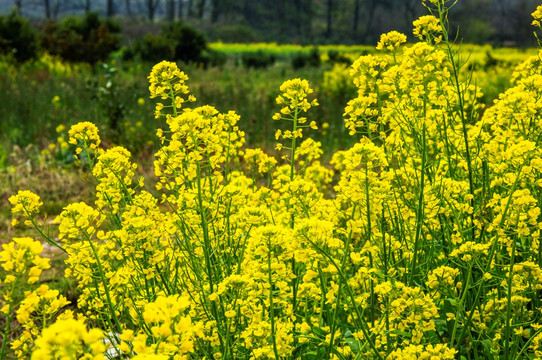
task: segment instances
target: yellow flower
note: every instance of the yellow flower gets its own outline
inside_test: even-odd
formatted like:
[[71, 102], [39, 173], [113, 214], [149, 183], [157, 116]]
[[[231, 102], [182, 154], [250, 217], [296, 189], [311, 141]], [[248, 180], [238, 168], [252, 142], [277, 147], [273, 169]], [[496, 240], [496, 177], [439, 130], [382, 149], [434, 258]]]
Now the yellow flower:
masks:
[[399, 46], [407, 41], [406, 35], [403, 34], [396, 31], [391, 31], [381, 35], [380, 40], [377, 45], [376, 50], [382, 50], [385, 48], [391, 51], [399, 47]]
[[440, 42], [442, 38], [439, 34], [439, 36], [434, 35], [442, 32], [442, 28], [440, 24], [440, 20], [432, 15], [426, 15], [420, 17], [413, 22], [414, 28], [413, 32], [414, 36], [421, 40], [425, 40], [429, 42], [433, 41], [436, 43]]
[[13, 238], [12, 242], [2, 245], [3, 251], [0, 252], [0, 261], [2, 268], [9, 273], [4, 280], [4, 283], [10, 283], [14, 282], [19, 278], [24, 276], [28, 277], [27, 283], [32, 284], [38, 281], [42, 271], [49, 268], [49, 259], [38, 256], [42, 252], [43, 248], [40, 242], [27, 237], [21, 238]]
[[13, 214], [21, 214], [28, 218], [32, 217], [38, 213], [40, 208], [43, 204], [40, 200], [39, 196], [32, 192], [27, 190], [19, 190], [17, 194], [12, 196], [8, 199], [13, 206], [11, 210]]
[[95, 228], [100, 225], [103, 220], [103, 218], [98, 211], [89, 206], [83, 202], [73, 203], [65, 207], [61, 214], [55, 218], [54, 222], [59, 224], [59, 238], [62, 239], [66, 237], [73, 240], [83, 233], [84, 239], [88, 236], [90, 236], [95, 232]]
[[[162, 61], [154, 66], [148, 78], [150, 83], [149, 90], [152, 98], [158, 97], [163, 100], [170, 99], [175, 113], [187, 101], [192, 102], [196, 100], [194, 96], [189, 94], [189, 90], [186, 84], [188, 77], [184, 72], [180, 71], [175, 63], [166, 61]], [[158, 103], [155, 112], [155, 117], [159, 119], [162, 115], [163, 104]]]
[[73, 145], [78, 145], [78, 153], [82, 152], [80, 146], [92, 150], [96, 150], [99, 145], [101, 141], [98, 132], [98, 128], [93, 123], [87, 122], [81, 122], [72, 126], [69, 131], [69, 138], [68, 142]]
[[531, 14], [534, 20], [533, 20], [531, 24], [535, 26], [540, 27], [540, 20], [542, 20], [542, 5], [539, 5], [533, 13]]
[[67, 359], [73, 359], [83, 357], [87, 359], [95, 359], [104, 358], [103, 354], [106, 349], [105, 345], [102, 341], [103, 334], [101, 330], [97, 329], [92, 329], [88, 330], [82, 320], [68, 319], [59, 320], [44, 330], [40, 336], [36, 339], [34, 348], [31, 356], [31, 360]]
[[[274, 115], [273, 119], [277, 120], [283, 118], [281, 114], [290, 115], [285, 118], [291, 120], [293, 115], [291, 115], [294, 111], [296, 117], [301, 111], [306, 112], [313, 106], [317, 106], [318, 102], [313, 99], [310, 103], [307, 98], [309, 94], [313, 93], [313, 89], [310, 86], [308, 81], [297, 78], [295, 79], [287, 80], [280, 86], [281, 95], [277, 96], [276, 103], [283, 106], [280, 112]], [[302, 124], [307, 120], [303, 118], [297, 118], [298, 122]]]

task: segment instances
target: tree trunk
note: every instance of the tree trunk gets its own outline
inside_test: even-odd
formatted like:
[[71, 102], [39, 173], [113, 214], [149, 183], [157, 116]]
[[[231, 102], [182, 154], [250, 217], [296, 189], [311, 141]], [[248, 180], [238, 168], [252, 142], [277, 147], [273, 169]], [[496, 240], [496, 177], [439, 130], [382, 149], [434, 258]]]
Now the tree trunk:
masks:
[[16, 11], [20, 16], [22, 12], [22, 0], [15, 0], [14, 3], [15, 9], [16, 7]]
[[199, 19], [202, 19], [203, 17], [205, 8], [206, 0], [200, 0], [198, 4], [198, 14], [197, 14]]
[[166, 17], [167, 21], [172, 22], [174, 21], [175, 17], [175, 0], [167, 0], [166, 5]]
[[353, 23], [353, 32], [356, 33], [358, 29], [359, 17], [359, 0], [355, 0], [354, 4]]
[[44, 0], [44, 7], [46, 19], [51, 19], [50, 3], [49, 0]]
[[57, 20], [59, 12], [61, 3], [59, 0], [57, 0], [55, 4], [54, 5], [52, 13], [52, 18]]
[[114, 7], [113, 0], [107, 0], [107, 5], [106, 16], [108, 17], [112, 17], [114, 14]]
[[131, 4], [130, 0], [125, 0], [126, 13], [130, 18], [132, 14], [131, 9]]
[[405, 19], [406, 19], [408, 23], [412, 23], [416, 15], [416, 12], [415, 5], [412, 0], [409, 0], [405, 1]]
[[371, 0], [369, 4], [369, 9], [367, 13], [368, 15], [368, 19], [364, 33], [361, 40], [366, 43], [370, 43], [373, 39], [368, 39], [372, 26], [375, 12], [377, 4], [377, 0]]
[[332, 14], [333, 4], [333, 0], [327, 0], [327, 11], [326, 32], [325, 34], [326, 38], [330, 38], [332, 33]]
[[91, 8], [91, 2], [90, 0], [86, 0], [85, 2], [84, 9], [85, 13], [86, 13], [90, 12]]
[[284, 0], [276, 0], [277, 20], [279, 24], [279, 34], [284, 34], [286, 30], [286, 22], [285, 5]]
[[306, 21], [304, 22], [306, 27], [305, 32], [305, 34], [309, 36], [311, 41], [313, 40], [312, 24], [314, 15], [313, 8], [313, 1], [311, 0], [307, 0], [306, 7], [305, 11], [307, 15]]
[[295, 23], [297, 35], [299, 37], [301, 37], [302, 33], [302, 29], [301, 25], [303, 20], [303, 15], [301, 9], [301, 0], [295, 0], [294, 3], [295, 7], [296, 17]]
[[218, 19], [222, 9], [221, 10], [222, 1], [220, 0], [213, 0], [212, 3], [211, 19], [211, 23], [216, 23]]
[[156, 4], [157, 4], [157, 0], [156, 2], [152, 0], [147, 0], [147, 13], [149, 21], [153, 22], [154, 20]]
[[178, 2], [177, 15], [178, 19], [183, 19], [184, 15], [184, 0], [179, 0]]
[[187, 16], [191, 18], [194, 17], [194, 10], [193, 6], [194, 6], [193, 0], [188, 0], [187, 7], [188, 9]]

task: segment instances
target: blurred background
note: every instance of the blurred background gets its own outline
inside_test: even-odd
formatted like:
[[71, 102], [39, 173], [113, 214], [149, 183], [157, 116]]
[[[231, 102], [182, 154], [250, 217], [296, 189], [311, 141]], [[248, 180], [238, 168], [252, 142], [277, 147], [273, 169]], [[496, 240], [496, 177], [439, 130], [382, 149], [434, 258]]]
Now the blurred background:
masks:
[[[37, 23], [42, 22], [46, 19], [57, 20], [70, 15], [80, 15], [93, 11], [107, 17], [116, 17], [122, 24], [123, 36], [128, 42], [146, 33], [155, 33], [159, 31], [158, 22], [165, 21], [183, 20], [204, 33], [209, 41], [238, 42], [270, 42], [308, 44], [375, 44], [381, 33], [393, 30], [408, 33], [413, 20], [426, 13], [421, 0], [91, 0], [0, 0], [0, 14], [8, 15], [15, 7], [19, 13]], [[526, 47], [535, 45], [530, 25], [530, 15], [538, 3], [536, 0], [458, 0], [450, 14], [450, 21], [455, 29], [460, 28], [461, 36], [465, 42], [498, 46], [511, 46]]]

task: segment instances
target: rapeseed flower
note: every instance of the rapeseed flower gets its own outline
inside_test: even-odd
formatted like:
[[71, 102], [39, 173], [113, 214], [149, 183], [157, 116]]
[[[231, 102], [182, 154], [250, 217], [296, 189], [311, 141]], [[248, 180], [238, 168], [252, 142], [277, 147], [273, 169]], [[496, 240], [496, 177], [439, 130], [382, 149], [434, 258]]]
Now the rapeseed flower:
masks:
[[97, 150], [101, 142], [100, 138], [98, 134], [98, 129], [93, 123], [87, 122], [81, 122], [72, 126], [69, 131], [69, 138], [68, 143], [72, 144], [77, 146], [76, 153], [77, 154], [81, 153], [83, 149], [86, 149], [94, 151]]
[[69, 319], [63, 319], [56, 322], [44, 330], [36, 340], [31, 357], [32, 360], [60, 359], [70, 359], [83, 357], [87, 359], [104, 359], [105, 345], [102, 340], [103, 336], [103, 332], [97, 328], [87, 330], [85, 323], [81, 320]]
[[407, 41], [406, 35], [403, 34], [396, 31], [391, 31], [381, 35], [380, 40], [375, 48], [378, 50], [383, 50], [384, 48], [390, 51], [394, 50]]

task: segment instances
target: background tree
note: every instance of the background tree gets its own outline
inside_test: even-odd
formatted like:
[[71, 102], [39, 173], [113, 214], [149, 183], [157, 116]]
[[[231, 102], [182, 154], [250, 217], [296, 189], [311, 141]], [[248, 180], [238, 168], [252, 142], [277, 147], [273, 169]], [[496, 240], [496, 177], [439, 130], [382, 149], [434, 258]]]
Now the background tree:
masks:
[[159, 0], [146, 0], [147, 10], [147, 16], [149, 21], [154, 21], [156, 10], [158, 6], [159, 2]]
[[[160, 27], [139, 23], [144, 18], [151, 23], [158, 21], [172, 22], [176, 19], [182, 19], [206, 34], [210, 40], [235, 41], [261, 41], [285, 43], [317, 44], [330, 42], [376, 44], [380, 34], [393, 30], [403, 32], [412, 39], [412, 22], [419, 16], [427, 13], [420, 0], [163, 0], [126, 0], [122, 1], [106, 0], [16, 0], [0, 2], [0, 13], [8, 14], [14, 6], [21, 15], [30, 18], [61, 19], [70, 15], [80, 15], [92, 10], [108, 16], [116, 15], [120, 18], [134, 19], [133, 26], [125, 36], [130, 39], [148, 32], [157, 33]], [[535, 45], [530, 24], [530, 17], [540, 0], [461, 0], [450, 10], [450, 21], [454, 26], [452, 33], [459, 33], [465, 42], [488, 43], [497, 46], [503, 45], [527, 47]]]
[[175, 17], [175, 0], [166, 0], [166, 5], [165, 16], [167, 21], [170, 22], [174, 21]]
[[22, 13], [22, 0], [14, 0], [14, 6], [16, 10], [19, 15]]
[[108, 17], [112, 17], [115, 13], [114, 3], [113, 0], [107, 0], [106, 7], [107, 8], [106, 12], [106, 16]]
[[129, 18], [130, 17], [132, 16], [131, 5], [131, 1], [129, 0], [125, 0], [125, 6], [126, 12]]

